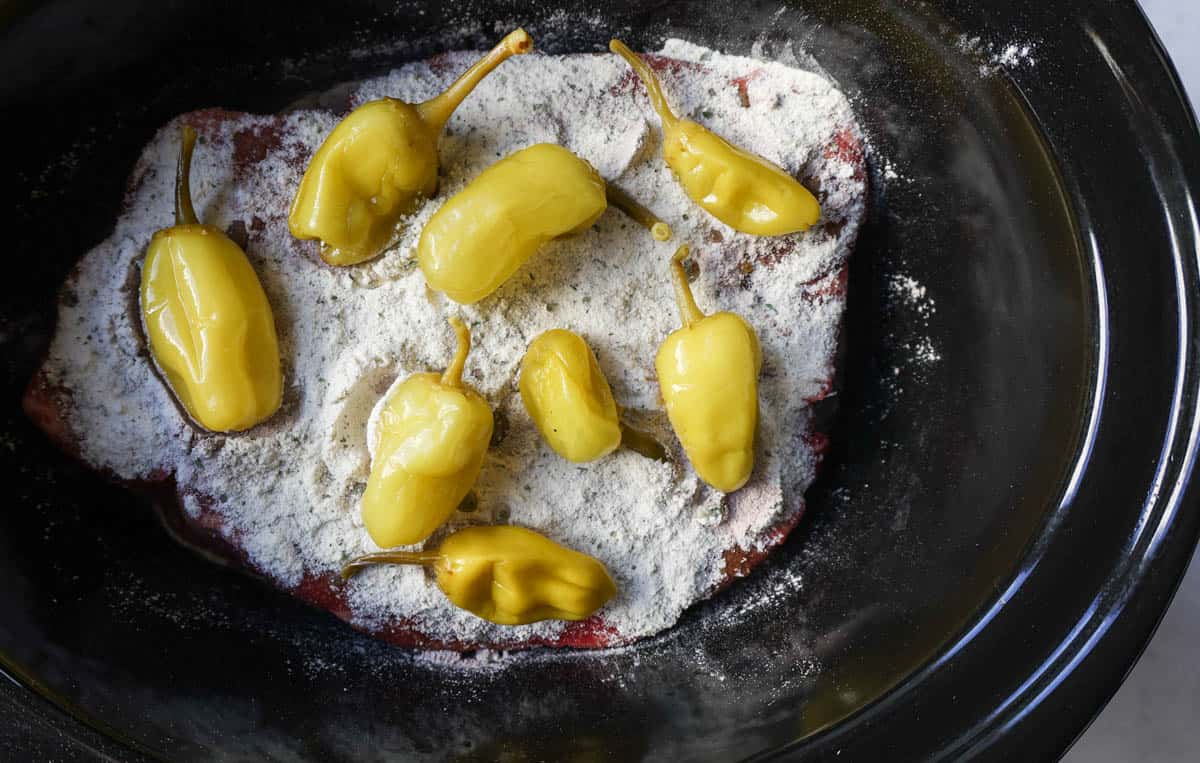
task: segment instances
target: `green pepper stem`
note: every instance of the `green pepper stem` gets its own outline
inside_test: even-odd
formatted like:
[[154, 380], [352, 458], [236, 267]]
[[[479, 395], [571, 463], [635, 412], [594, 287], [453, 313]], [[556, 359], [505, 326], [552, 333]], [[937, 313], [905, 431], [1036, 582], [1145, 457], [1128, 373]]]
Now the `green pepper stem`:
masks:
[[424, 552], [384, 551], [363, 555], [352, 559], [343, 566], [340, 573], [343, 580], [348, 580], [366, 568], [377, 565], [388, 564], [401, 564], [431, 566], [441, 559], [438, 553]]
[[649, 230], [654, 238], [659, 241], [668, 241], [672, 234], [670, 227], [659, 219], [653, 212], [644, 206], [622, 189], [608, 182], [606, 186], [606, 197], [609, 205], [622, 211], [636, 222]]
[[439, 134], [455, 110], [461, 103], [486, 76], [512, 55], [521, 55], [533, 50], [533, 40], [524, 29], [518, 28], [507, 35], [490, 51], [465, 72], [441, 94], [416, 106], [423, 121]]
[[636, 54], [618, 39], [611, 39], [609, 46], [610, 50], [625, 59], [633, 69], [646, 88], [653, 107], [659, 115], [664, 127], [674, 126], [678, 122], [678, 118], [671, 109], [662, 91], [660, 82], [654, 73], [641, 57]]
[[695, 323], [705, 318], [704, 313], [697, 306], [682, 263], [688, 257], [690, 250], [688, 245], [684, 244], [676, 251], [671, 260], [671, 271], [679, 313], [684, 327], [690, 327]]
[[181, 130], [181, 143], [177, 166], [177, 171], [175, 187], [175, 225], [198, 224], [198, 220], [192, 204], [190, 189], [190, 168], [193, 151], [198, 135], [192, 126], [184, 124]]
[[442, 375], [441, 384], [450, 387], [462, 387], [461, 379], [466, 360], [471, 348], [471, 336], [465, 324], [458, 317], [450, 317], [448, 320], [454, 329], [457, 337], [457, 348], [455, 356]]
[[647, 458], [660, 461], [669, 461], [666, 449], [658, 440], [648, 433], [630, 426], [623, 420], [619, 422], [622, 437], [621, 442], [622, 446]]

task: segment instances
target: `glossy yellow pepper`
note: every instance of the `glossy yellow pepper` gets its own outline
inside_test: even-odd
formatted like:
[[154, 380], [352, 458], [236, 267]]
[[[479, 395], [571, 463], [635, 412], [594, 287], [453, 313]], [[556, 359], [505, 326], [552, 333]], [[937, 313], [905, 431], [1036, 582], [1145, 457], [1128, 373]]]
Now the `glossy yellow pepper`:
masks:
[[648, 65], [620, 41], [613, 39], [609, 48], [628, 62], [647, 88], [650, 99], [662, 122], [664, 158], [690, 198], [719, 220], [739, 231], [760, 236], [775, 236], [806, 230], [819, 219], [820, 209], [817, 200], [804, 186], [776, 165], [729, 143], [714, 133], [691, 120], [678, 118], [670, 109], [657, 78]]
[[758, 417], [757, 381], [761, 366], [761, 350], [755, 330], [740, 316], [725, 311], [705, 316], [696, 305], [682, 265], [690, 250], [685, 244], [678, 250], [671, 262], [672, 276], [683, 327], [671, 333], [658, 349], [656, 367], [661, 392], [671, 424], [699, 476], [710, 485], [726, 493], [742, 487], [752, 472], [754, 461], [754, 442]]
[[348, 579], [364, 568], [378, 564], [422, 564], [433, 568], [438, 586], [453, 604], [491, 622], [503, 625], [521, 625], [549, 619], [582, 620], [593, 614], [617, 593], [616, 585], [602, 563], [588, 555], [566, 548], [531, 530], [514, 526], [475, 526], [459, 530], [448, 536], [435, 552], [386, 552], [371, 554], [350, 561], [342, 570], [343, 578]]
[[362, 498], [362, 515], [366, 529], [377, 546], [386, 548], [420, 542], [429, 536], [455, 510], [476, 481], [494, 428], [493, 414], [486, 400], [462, 381], [461, 375], [470, 347], [470, 334], [460, 320], [451, 318], [459, 342], [456, 356], [443, 374], [421, 373], [412, 375], [392, 391], [382, 410], [369, 480]]
[[320, 240], [321, 257], [332, 265], [350, 265], [373, 258], [394, 241], [401, 218], [414, 210], [420, 199], [434, 195], [438, 182], [438, 144], [443, 128], [456, 108], [484, 77], [510, 56], [531, 51], [533, 41], [523, 29], [515, 30], [461, 76], [445, 92], [416, 106], [388, 97], [362, 104], [341, 121], [318, 149], [304, 175], [289, 213], [288, 225], [295, 238]]
[[617, 408], [609, 385], [590, 347], [580, 336], [564, 329], [553, 329], [538, 336], [530, 345], [522, 361], [519, 387], [523, 404], [547, 443], [562, 457], [576, 463], [588, 462], [605, 456], [621, 445], [622, 435]]
[[190, 126], [184, 126], [177, 170], [175, 197], [175, 226], [158, 231], [149, 242], [142, 270], [139, 298], [142, 323], [152, 356], [172, 392], [193, 419], [207, 430], [224, 432], [246, 430], [272, 416], [282, 403], [282, 377], [275, 325], [270, 304], [256, 274], [242, 249], [217, 227], [199, 224], [191, 201], [189, 175], [196, 134]]
[[437, 211], [424, 228], [418, 246], [418, 260], [430, 286], [460, 303], [473, 303], [491, 294], [549, 240], [587, 230], [611, 203], [627, 212], [636, 221], [650, 228], [656, 239], [667, 240], [671, 230], [620, 190], [609, 186], [590, 164], [559, 145], [537, 144], [516, 152], [489, 167]]

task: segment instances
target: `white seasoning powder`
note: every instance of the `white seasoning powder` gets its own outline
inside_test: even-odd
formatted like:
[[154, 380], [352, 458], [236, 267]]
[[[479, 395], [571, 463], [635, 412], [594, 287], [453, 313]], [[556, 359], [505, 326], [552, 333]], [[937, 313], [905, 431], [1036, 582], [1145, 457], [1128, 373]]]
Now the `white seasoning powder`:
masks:
[[[662, 54], [696, 64], [667, 67], [663, 85], [677, 111], [819, 185], [824, 223], [805, 234], [767, 240], [734, 232], [689, 201], [662, 161], [658, 120], [626, 64], [612, 55], [522, 56], [502, 64], [457, 110], [442, 141], [440, 194], [413, 214], [403, 238], [380, 259], [337, 270], [317, 262], [286, 230], [286, 213], [306, 161], [337, 121], [329, 112], [297, 111], [282, 117], [235, 116], [209, 125], [193, 161], [192, 188], [200, 219], [223, 228], [239, 220], [251, 230], [247, 252], [275, 309], [286, 376], [285, 407], [272, 422], [231, 437], [197, 432], [184, 418], [148, 363], [130, 304], [143, 251], [154, 231], [172, 224], [172, 189], [179, 125], [161, 130], [136, 166], [127, 205], [111, 237], [85, 256], [74, 275], [45, 368], [48, 380], [71, 391], [67, 422], [87, 462], [127, 480], [174, 473], [192, 515], [207, 505], [255, 568], [284, 588], [295, 587], [307, 575], [328, 575], [352, 556], [376, 550], [362, 526], [358, 501], [369, 472], [368, 419], [390, 385], [411, 373], [442, 369], [455, 351], [447, 316], [459, 315], [471, 326], [474, 342], [464, 378], [492, 403], [503, 438], [490, 450], [476, 488], [477, 510], [455, 515], [430, 543], [463, 524], [507, 522], [532, 528], [563, 544], [601, 559], [621, 589], [600, 614], [626, 640], [659, 632], [724, 579], [726, 549], [762, 547], [771, 529], [803, 508], [803, 493], [816, 473], [808, 401], [827, 393], [845, 297], [833, 285], [852, 245], [864, 208], [865, 182], [854, 166], [827, 149], [842, 135], [860, 139], [848, 101], [829, 81], [815, 74], [670, 40]], [[673, 444], [660, 401], [652, 360], [661, 341], [679, 325], [667, 264], [675, 247], [689, 242], [700, 273], [692, 286], [703, 311], [737, 311], [758, 329], [764, 353], [758, 462], [750, 484], [727, 499], [701, 483], [684, 460], [663, 464], [623, 450], [590, 465], [562, 460], [542, 442], [521, 404], [516, 383], [521, 357], [532, 338], [553, 327], [569, 328], [590, 342], [628, 419]], [[473, 306], [458, 306], [428, 288], [413, 256], [421, 228], [442, 201], [499, 158], [537, 142], [560, 143], [581, 156], [672, 225], [674, 240], [662, 244], [616, 210], [609, 210], [589, 232], [547, 245], [492, 296]], [[436, 639], [502, 645], [559, 635], [561, 621], [501, 628], [453, 607], [419, 567], [377, 567], [359, 574], [346, 589], [353, 621], [369, 629], [405, 624]], [[353, 105], [385, 95], [416, 103], [439, 92], [476, 57], [457, 53], [410, 65], [358, 86]], [[234, 162], [235, 134], [268, 130], [278, 138], [261, 159], [240, 167]]]

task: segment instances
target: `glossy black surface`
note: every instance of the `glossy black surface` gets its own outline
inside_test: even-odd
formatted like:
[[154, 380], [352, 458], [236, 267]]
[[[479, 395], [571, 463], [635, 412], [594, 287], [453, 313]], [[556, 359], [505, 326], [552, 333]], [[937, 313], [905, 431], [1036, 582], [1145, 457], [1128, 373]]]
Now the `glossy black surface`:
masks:
[[[775, 4], [663, 3], [549, 14], [541, 4], [406, 4], [358, 2], [296, 10], [284, 3], [198, 3], [28, 4], [0, 36], [0, 98], [10, 180], [3, 209], [8, 275], [2, 282], [3, 467], [9, 499], [0, 521], [0, 664], [19, 684], [0, 681], [0, 749], [66, 757], [367, 760], [424, 753], [434, 759], [725, 759], [784, 752], [850, 760], [934, 758], [1040, 759], [1061, 753], [1109, 697], [1156, 624], [1195, 545], [1198, 523], [1189, 477], [1197, 431], [1197, 245], [1192, 193], [1200, 176], [1196, 124], [1152, 35], [1132, 2], [1088, 3], [1071, 10], [1037, 2], [825, 2]], [[216, 567], [169, 542], [145, 505], [58, 455], [22, 417], [16, 402], [52, 327], [54, 292], [74, 259], [111, 230], [128, 168], [154, 129], [178, 112], [210, 105], [269, 112], [306, 93], [450, 47], [481, 47], [516, 19], [550, 52], [600, 50], [614, 31], [643, 48], [675, 35], [738, 53], [760, 39], [769, 55], [791, 38], [814, 55], [850, 94], [876, 149], [903, 177], [876, 184], [875, 205], [852, 266], [845, 371], [830, 460], [802, 525], [768, 565], [661, 636], [617, 653], [544, 653], [464, 673], [365, 638], [255, 581]], [[982, 76], [988, 44], [1033, 41], [1035, 65]], [[937, 309], [927, 314], [895, 293], [900, 275], [921, 281]], [[922, 363], [912, 347], [927, 341], [941, 360]]]

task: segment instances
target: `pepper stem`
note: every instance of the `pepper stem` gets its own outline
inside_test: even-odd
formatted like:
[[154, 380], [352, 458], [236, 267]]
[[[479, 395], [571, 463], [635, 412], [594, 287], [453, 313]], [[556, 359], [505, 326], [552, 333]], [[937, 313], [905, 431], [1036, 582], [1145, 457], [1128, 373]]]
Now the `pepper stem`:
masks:
[[198, 135], [192, 126], [184, 124], [181, 130], [181, 143], [177, 166], [177, 171], [175, 187], [175, 225], [198, 224], [198, 220], [192, 204], [190, 189], [190, 168], [193, 151]]
[[364, 555], [352, 559], [343, 566], [340, 573], [343, 580], [348, 580], [366, 568], [377, 565], [388, 564], [431, 565], [435, 563], [441, 558], [439, 554], [426, 552], [383, 551]]
[[610, 51], [619, 55], [627, 61], [646, 88], [653, 107], [659, 115], [664, 127], [673, 126], [678, 122], [678, 117], [672, 112], [662, 91], [660, 81], [644, 60], [628, 48], [624, 43], [617, 39], [612, 39], [609, 45]]
[[445, 124], [458, 106], [488, 74], [512, 55], [521, 55], [533, 50], [533, 40], [524, 29], [518, 28], [507, 35], [490, 51], [465, 72], [441, 94], [416, 106], [423, 121], [439, 134]]
[[659, 241], [666, 241], [670, 239], [672, 232], [669, 226], [657, 218], [653, 212], [641, 204], [621, 188], [609, 183], [606, 187], [606, 197], [609, 205], [619, 209], [636, 222], [649, 230], [654, 238]]
[[457, 348], [455, 356], [442, 375], [441, 382], [442, 386], [457, 387], [462, 386], [461, 376], [471, 347], [471, 338], [468, 328], [458, 317], [450, 317], [449, 321], [455, 331], [457, 338]]
[[620, 421], [621, 441], [622, 446], [647, 458], [660, 461], [668, 461], [669, 459], [665, 448], [658, 440], [648, 433], [632, 427], [622, 420]]
[[682, 263], [688, 257], [690, 250], [689, 246], [684, 244], [676, 251], [671, 260], [671, 271], [679, 313], [684, 327], [686, 328], [703, 319], [705, 315], [697, 306]]

